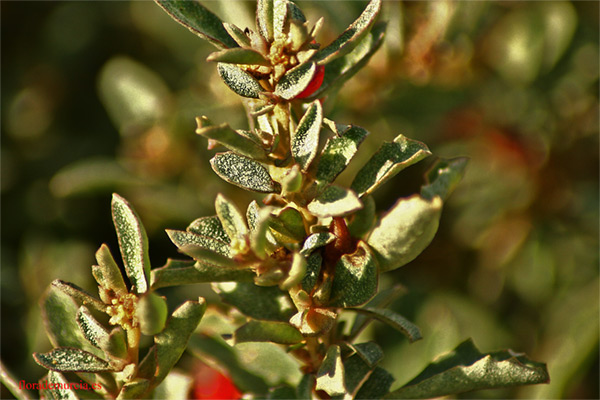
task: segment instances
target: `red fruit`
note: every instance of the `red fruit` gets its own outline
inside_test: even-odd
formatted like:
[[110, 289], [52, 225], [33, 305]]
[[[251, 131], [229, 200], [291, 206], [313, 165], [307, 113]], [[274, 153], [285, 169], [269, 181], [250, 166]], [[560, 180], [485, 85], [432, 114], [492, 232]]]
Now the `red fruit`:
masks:
[[316, 90], [320, 88], [323, 82], [324, 78], [324, 74], [325, 66], [317, 66], [315, 73], [313, 78], [306, 88], [299, 94], [294, 98], [299, 99], [308, 97], [313, 94]]
[[235, 387], [230, 378], [213, 369], [203, 365], [196, 371], [192, 394], [192, 399], [216, 399], [225, 399], [229, 400], [236, 399], [236, 400], [241, 399], [242, 393]]

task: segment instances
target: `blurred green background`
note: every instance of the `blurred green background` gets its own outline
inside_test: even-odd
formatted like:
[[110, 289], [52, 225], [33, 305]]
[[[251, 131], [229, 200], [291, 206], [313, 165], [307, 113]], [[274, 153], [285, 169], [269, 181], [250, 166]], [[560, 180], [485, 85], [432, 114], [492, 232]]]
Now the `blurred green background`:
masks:
[[[445, 208], [438, 235], [422, 255], [404, 268], [383, 276], [381, 286], [403, 283], [407, 292], [392, 306], [422, 328], [425, 339], [412, 345], [377, 323], [366, 333], [386, 346], [385, 366], [398, 378], [393, 388], [411, 379], [431, 360], [471, 336], [482, 352], [509, 347], [548, 364], [552, 382], [548, 385], [464, 394], [462, 398], [599, 398], [599, 242], [599, 145], [598, 140], [599, 2], [473, 2], [448, 0], [432, 2], [384, 2], [384, 17], [389, 23], [385, 44], [369, 65], [324, 105], [327, 118], [363, 126], [371, 132], [358, 157], [339, 180], [346, 183], [382, 142], [401, 133], [428, 144], [436, 156], [470, 156], [467, 174]], [[156, 268], [178, 253], [163, 231], [167, 228], [183, 229], [195, 217], [214, 214], [214, 198], [220, 191], [244, 206], [257, 197], [218, 180], [209, 166], [205, 140], [194, 134], [196, 115], [244, 129], [246, 116], [239, 101], [218, 79], [214, 66], [203, 61], [213, 48], [171, 20], [153, 2], [8, 1], [1, 4], [2, 56], [2, 103], [1, 192], [2, 200], [1, 359], [16, 377], [34, 383], [46, 372], [34, 363], [31, 352], [49, 350], [37, 304], [51, 280], [61, 278], [95, 292], [90, 269], [96, 247], [106, 242], [115, 253], [117, 247], [110, 214], [110, 195], [116, 190], [137, 208], [149, 233], [152, 265]], [[311, 21], [326, 17], [321, 43], [332, 41], [360, 12], [364, 2], [299, 2]], [[417, 191], [430, 160], [408, 169], [377, 193], [376, 202], [382, 212], [399, 197]], [[253, 2], [206, 2], [224, 19], [242, 27], [253, 26]], [[207, 290], [193, 286], [169, 292], [173, 304]], [[3, 386], [0, 398], [10, 396]]]

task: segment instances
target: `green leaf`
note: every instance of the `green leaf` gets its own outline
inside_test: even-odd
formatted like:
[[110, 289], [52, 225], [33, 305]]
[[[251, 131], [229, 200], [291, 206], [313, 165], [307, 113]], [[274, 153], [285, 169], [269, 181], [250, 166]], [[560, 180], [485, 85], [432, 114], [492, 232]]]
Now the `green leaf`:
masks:
[[45, 397], [52, 399], [63, 400], [79, 400], [77, 394], [70, 388], [69, 383], [63, 375], [59, 372], [53, 371], [48, 371], [48, 382], [52, 388], [47, 388], [44, 392]]
[[295, 67], [286, 72], [276, 85], [273, 93], [278, 96], [286, 100], [290, 100], [294, 98], [304, 91], [312, 80], [316, 71], [316, 64], [313, 62], [306, 62]]
[[135, 380], [124, 383], [117, 397], [117, 400], [135, 399], [142, 398], [142, 395], [147, 392], [150, 386], [150, 381], [146, 379], [135, 379]]
[[283, 292], [277, 287], [265, 287], [257, 286], [251, 283], [240, 282], [234, 283], [229, 282], [227, 283], [217, 283], [212, 286], [224, 302], [235, 307], [244, 314], [255, 319], [287, 322], [294, 312], [293, 307], [287, 293]]
[[355, 354], [344, 360], [343, 365], [345, 372], [345, 377], [344, 381], [347, 395], [351, 398], [360, 398], [356, 396], [363, 383], [365, 383], [374, 370], [370, 367], [362, 359], [358, 354]]
[[[144, 360], [142, 363], [152, 363], [155, 358], [156, 366], [155, 371], [151, 377], [141, 376], [139, 377], [152, 379], [152, 387], [158, 385], [168, 374], [180, 358], [187, 346], [189, 338], [195, 330], [206, 310], [206, 301], [200, 297], [198, 302], [194, 301], [187, 301], [175, 310], [168, 321], [164, 330], [154, 337], [155, 345], [148, 355], [149, 361]], [[152, 372], [152, 367], [148, 369]]]
[[331, 92], [339, 88], [365, 66], [373, 55], [378, 49], [382, 43], [386, 26], [384, 23], [377, 23], [372, 29], [358, 44], [351, 52], [330, 62], [326, 66], [323, 81], [320, 87], [311, 95], [306, 99], [310, 100], [322, 98]]
[[282, 344], [295, 344], [301, 342], [304, 338], [296, 328], [285, 322], [259, 321], [249, 321], [235, 331], [234, 336], [235, 343], [250, 342], [270, 342]]
[[292, 263], [289, 270], [288, 275], [279, 285], [282, 290], [288, 290], [296, 285], [302, 281], [306, 273], [307, 261], [305, 257], [296, 252], [293, 253]]
[[79, 307], [69, 295], [53, 284], [49, 288], [41, 303], [41, 310], [44, 323], [49, 339], [53, 346], [58, 347], [74, 347], [81, 348], [97, 355], [101, 355], [100, 351], [86, 340], [76, 321], [76, 317]]
[[255, 275], [255, 273], [248, 269], [226, 268], [222, 268], [198, 262], [188, 261], [182, 261], [169, 259], [165, 266], [153, 270], [151, 275], [152, 289], [157, 289], [163, 287], [212, 282], [220, 282], [239, 281], [252, 282]]
[[383, 359], [384, 355], [383, 351], [380, 346], [373, 342], [367, 342], [351, 345], [349, 345], [362, 359], [370, 368], [373, 368]]
[[69, 296], [78, 303], [91, 306], [97, 310], [104, 313], [106, 309], [106, 305], [83, 289], [72, 283], [56, 279], [51, 284], [52, 287], [57, 289], [61, 291]]
[[195, 381], [194, 377], [177, 371], [172, 371], [165, 379], [162, 383], [155, 388], [153, 394], [153, 399], [185, 400], [188, 400]]
[[404, 265], [416, 258], [429, 244], [437, 231], [442, 209], [442, 201], [438, 196], [429, 201], [417, 195], [406, 198], [402, 198], [384, 215], [368, 237], [367, 242], [375, 252], [379, 263], [380, 271], [383, 272], [395, 269]]
[[226, 31], [221, 20], [197, 1], [179, 0], [155, 0], [159, 6], [165, 10], [169, 15], [198, 36], [208, 41], [215, 46], [219, 48], [224, 48], [237, 47], [237, 44]]
[[109, 334], [105, 327], [100, 324], [91, 314], [85, 306], [81, 306], [78, 311], [76, 316], [77, 322], [79, 326], [81, 331], [86, 339], [95, 347], [101, 348], [100, 344], [108, 340]]
[[316, 54], [315, 58], [320, 64], [324, 64], [351, 51], [359, 43], [361, 38], [368, 33], [368, 31], [373, 24], [381, 8], [381, 0], [371, 0], [361, 15], [335, 40]]
[[230, 152], [216, 154], [210, 161], [213, 169], [221, 178], [228, 182], [245, 189], [263, 193], [274, 193], [280, 190], [279, 185], [273, 181], [267, 169], [261, 164], [249, 158]]
[[253, 98], [259, 98], [259, 94], [265, 91], [258, 81], [251, 74], [240, 68], [234, 65], [225, 63], [218, 63], [217, 68], [219, 74], [225, 84], [233, 91], [242, 97]]
[[315, 386], [316, 382], [314, 374], [305, 374], [297, 386], [296, 391], [296, 398], [302, 400], [312, 400], [312, 391]]
[[319, 252], [314, 252], [307, 257], [306, 270], [304, 277], [301, 282], [302, 286], [302, 289], [308, 293], [312, 291], [318, 279], [321, 267], [322, 261], [322, 257]]
[[236, 349], [226, 344], [223, 340], [203, 335], [196, 334], [190, 339], [189, 348], [192, 353], [203, 360], [208, 359], [227, 370], [236, 387], [245, 393], [253, 393], [259, 395], [265, 395], [269, 388], [262, 377], [248, 371], [239, 361], [239, 354]]
[[545, 364], [534, 362], [523, 355], [517, 354], [509, 350], [485, 354], [480, 353], [470, 339], [461, 344], [449, 354], [430, 365], [415, 378], [403, 387], [390, 393], [386, 398], [394, 399], [405, 398], [427, 398], [438, 397], [475, 390], [498, 388], [529, 384], [548, 383], [550, 379]]
[[353, 190], [334, 185], [329, 185], [326, 189], [315, 197], [315, 199], [310, 202], [307, 207], [310, 212], [316, 216], [321, 217], [326, 217], [343, 216], [349, 214], [362, 208], [362, 204], [359, 198]]
[[336, 264], [335, 269], [335, 273], [330, 298], [330, 306], [337, 307], [346, 307], [359, 305], [365, 303], [374, 296], [377, 290], [378, 280], [378, 275], [377, 264], [374, 257], [369, 248], [364, 242], [360, 241], [355, 252], [351, 254], [344, 254]]
[[427, 184], [421, 188], [421, 195], [425, 198], [430, 200], [437, 196], [441, 197], [444, 202], [454, 190], [464, 175], [468, 159], [464, 157], [458, 157], [460, 158], [438, 160], [430, 169], [426, 174]]
[[127, 354], [126, 333], [120, 326], [116, 326], [110, 333], [108, 337], [105, 341], [100, 341], [100, 346], [107, 356], [116, 358], [125, 359], [127, 358]]
[[128, 291], [126, 286], [120, 269], [111, 254], [107, 245], [103, 244], [96, 253], [97, 266], [92, 266], [92, 273], [98, 284], [104, 288], [114, 291], [117, 296], [125, 295]]
[[361, 198], [363, 205], [363, 207], [352, 215], [348, 224], [348, 229], [352, 237], [356, 238], [360, 238], [370, 232], [376, 221], [376, 205], [373, 196], [367, 195]]
[[315, 176], [317, 180], [326, 183], [331, 183], [347, 166], [356, 153], [360, 145], [369, 132], [360, 127], [349, 125], [339, 135], [329, 139], [321, 155]]
[[371, 193], [389, 179], [405, 168], [421, 160], [431, 154], [426, 145], [420, 142], [409, 139], [402, 135], [398, 135], [393, 142], [385, 142], [381, 147], [358, 173], [351, 186], [354, 191], [360, 196]]
[[408, 338], [411, 343], [422, 338], [419, 328], [400, 315], [391, 310], [366, 307], [361, 308], [347, 308], [347, 310], [361, 313], [385, 323], [402, 333]]
[[208, 217], [202, 217], [195, 220], [185, 229], [189, 232], [197, 234], [198, 235], [205, 236], [230, 244], [230, 239], [224, 229], [218, 216], [212, 216]]
[[229, 257], [223, 255], [219, 253], [201, 246], [191, 244], [180, 247], [180, 251], [198, 261], [199, 263], [230, 268], [238, 267], [238, 263], [233, 259]]
[[155, 335], [164, 329], [167, 318], [168, 310], [165, 298], [153, 293], [148, 293], [139, 298], [137, 305], [135, 314], [138, 320], [142, 334], [150, 336]]
[[227, 243], [207, 236], [203, 236], [190, 232], [166, 229], [166, 232], [173, 243], [180, 249], [188, 248], [186, 246], [197, 246], [217, 253], [225, 257], [231, 257], [230, 245]]
[[256, 17], [256, 24], [261, 35], [267, 42], [272, 42], [274, 38], [273, 20], [274, 18], [274, 0], [257, 0]]
[[215, 209], [223, 227], [223, 228], [231, 240], [232, 245], [237, 242], [245, 241], [248, 234], [248, 228], [244, 216], [231, 201], [225, 198], [222, 194], [218, 194], [215, 201]]
[[366, 382], [363, 383], [356, 395], [355, 399], [380, 399], [388, 393], [392, 384], [395, 379], [389, 372], [380, 367], [376, 367], [372, 372]]
[[205, 137], [210, 140], [213, 140], [223, 145], [229, 149], [239, 154], [256, 159], [266, 159], [266, 154], [264, 148], [252, 140], [240, 134], [234, 130], [226, 123], [218, 125], [202, 126], [206, 124], [202, 121], [205, 117], [200, 118], [196, 118], [198, 127], [196, 133]]
[[254, 200], [249, 204], [246, 215], [250, 232], [250, 245], [256, 256], [262, 259], [267, 257], [267, 250], [271, 248], [271, 244], [274, 240], [269, 230], [272, 208], [270, 207], [264, 207], [259, 209], [257, 202]]
[[249, 37], [245, 34], [243, 30], [236, 26], [236, 25], [225, 22], [223, 22], [223, 26], [232, 38], [236, 41], [239, 46], [244, 47], [251, 47], [251, 42]]
[[293, 133], [291, 139], [291, 149], [292, 155], [303, 171], [307, 170], [317, 153], [319, 141], [319, 135], [323, 118], [322, 106], [318, 100], [310, 104], [307, 110], [301, 119], [296, 129]]
[[272, 64], [263, 55], [255, 50], [248, 48], [235, 47], [235, 48], [226, 49], [211, 53], [207, 58], [207, 61], [212, 62], [217, 62], [233, 64], [254, 65], [270, 66]]
[[289, 400], [296, 399], [296, 392], [294, 388], [286, 385], [287, 386], [281, 386], [271, 389], [267, 398], [269, 400]]
[[123, 198], [114, 192], [111, 205], [113, 220], [116, 231], [126, 273], [134, 288], [135, 293], [145, 293], [148, 288], [147, 279], [150, 273], [150, 263], [148, 253], [148, 242], [145, 230], [137, 214], [128, 202]]
[[328, 244], [334, 240], [336, 236], [330, 232], [319, 232], [310, 235], [306, 239], [300, 252], [303, 256], [308, 256], [316, 249], [324, 246]]
[[345, 376], [340, 347], [337, 345], [333, 345], [329, 347], [321, 365], [316, 375], [316, 390], [322, 390], [331, 396], [334, 396], [344, 394], [346, 390], [344, 383]]
[[[405, 292], [404, 288], [398, 284], [398, 285], [379, 291], [373, 299], [368, 302], [365, 308], [384, 308], [388, 306], [401, 294]], [[358, 335], [372, 319], [372, 318], [365, 314], [357, 314], [350, 331], [349, 340], [358, 336]]]
[[304, 224], [304, 220], [301, 213], [296, 209], [290, 206], [288, 206], [282, 210], [276, 215], [271, 217], [269, 223], [270, 228], [284, 236], [283, 242], [298, 242], [304, 239], [306, 235], [306, 229]]
[[36, 362], [41, 366], [50, 370], [62, 372], [96, 372], [111, 371], [112, 369], [109, 363], [93, 354], [79, 348], [63, 347], [59, 347], [47, 353], [34, 353], [33, 356]]

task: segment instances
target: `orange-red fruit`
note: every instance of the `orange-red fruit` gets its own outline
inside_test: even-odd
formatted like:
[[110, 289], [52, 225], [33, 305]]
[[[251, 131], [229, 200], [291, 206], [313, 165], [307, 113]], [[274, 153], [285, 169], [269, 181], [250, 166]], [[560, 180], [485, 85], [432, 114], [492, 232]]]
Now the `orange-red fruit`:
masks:
[[192, 398], [200, 400], [205, 399], [225, 399], [229, 400], [234, 399], [241, 399], [242, 393], [235, 387], [230, 378], [211, 368], [203, 365], [196, 371], [193, 389]]
[[308, 97], [321, 87], [324, 79], [324, 74], [325, 66], [317, 66], [314, 77], [309, 84], [301, 93], [296, 96], [297, 99], [300, 99]]

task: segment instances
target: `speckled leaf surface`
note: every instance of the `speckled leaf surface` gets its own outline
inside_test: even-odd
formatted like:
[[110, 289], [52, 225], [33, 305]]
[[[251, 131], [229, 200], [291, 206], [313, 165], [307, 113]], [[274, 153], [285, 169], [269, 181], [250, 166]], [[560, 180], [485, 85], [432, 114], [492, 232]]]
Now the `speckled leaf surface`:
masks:
[[[46, 397], [50, 399], [63, 400], [78, 400], [79, 397], [77, 395], [74, 391], [68, 388], [69, 383], [63, 375], [59, 372], [53, 371], [49, 371], [48, 375], [48, 383], [52, 384], [53, 388], [51, 389], [44, 390], [43, 393]], [[67, 389], [63, 388], [67, 387]]]
[[310, 235], [306, 239], [300, 252], [303, 256], [308, 256], [316, 249], [322, 247], [326, 245], [335, 239], [335, 235], [329, 232], [319, 232]]
[[419, 340], [422, 338], [419, 328], [402, 316], [389, 309], [385, 309], [366, 307], [361, 308], [348, 308], [351, 310], [361, 313], [385, 323], [403, 334], [412, 342]]
[[292, 241], [297, 242], [303, 240], [306, 234], [303, 217], [301, 213], [296, 209], [292, 207], [287, 207], [282, 210], [276, 216], [272, 216], [269, 224], [271, 229], [286, 237], [284, 238], [286, 242]]
[[264, 91], [264, 90], [260, 84], [252, 75], [240, 68], [234, 65], [225, 63], [218, 63], [217, 70], [224, 83], [233, 91], [242, 97], [253, 98], [258, 98], [260, 93]]
[[361, 15], [337, 38], [330, 44], [321, 50], [316, 54], [315, 58], [320, 64], [324, 64], [351, 51], [368, 31], [373, 24], [381, 8], [381, 0], [371, 0]]
[[235, 343], [250, 342], [270, 342], [282, 344], [293, 344], [301, 342], [304, 338], [299, 331], [288, 323], [283, 322], [263, 321], [250, 321], [237, 329], [234, 333], [234, 339]]
[[236, 47], [236, 48], [225, 49], [212, 53], [207, 57], [207, 61], [236, 64], [269, 66], [270, 62], [261, 54], [253, 49]]
[[309, 203], [307, 207], [310, 212], [319, 217], [340, 216], [346, 215], [358, 210], [362, 207], [362, 203], [354, 191], [349, 189], [334, 185], [330, 185], [313, 200]]
[[226, 243], [230, 243], [230, 239], [224, 229], [219, 218], [215, 215], [216, 216], [201, 217], [193, 221], [186, 229], [187, 231], [198, 235], [210, 237], [210, 238], [221, 241]]
[[360, 127], [351, 125], [344, 130], [341, 135], [329, 139], [321, 155], [317, 169], [316, 176], [316, 180], [328, 183], [333, 182], [338, 175], [346, 168], [356, 153], [360, 145], [369, 132]]
[[153, 270], [151, 275], [152, 277], [152, 288], [157, 289], [163, 287], [212, 282], [222, 282], [239, 281], [252, 282], [255, 273], [248, 269], [230, 268], [223, 268], [204, 263], [188, 261], [173, 260], [169, 259], [165, 266]]
[[356, 351], [356, 352], [369, 367], [373, 368], [383, 359], [384, 355], [383, 351], [377, 343], [373, 342], [367, 342], [351, 345], [351, 348]]
[[390, 393], [386, 398], [391, 399], [400, 399], [429, 398], [438, 397], [475, 390], [498, 388], [529, 384], [548, 383], [550, 379], [545, 364], [534, 362], [521, 354], [517, 354], [509, 350], [485, 354], [480, 353], [470, 339], [457, 346], [455, 350], [431, 364], [415, 378], [403, 387]]
[[309, 166], [315, 157], [318, 149], [319, 139], [319, 135], [323, 118], [323, 113], [321, 105], [319, 101], [311, 103], [299, 123], [291, 138], [291, 151], [294, 158], [303, 171], [307, 170]]
[[219, 48], [226, 48], [235, 47], [238, 45], [231, 37], [225, 29], [221, 20], [214, 14], [203, 6], [198, 1], [178, 0], [155, 0], [157, 4], [163, 8], [169, 15], [192, 32]]
[[216, 283], [213, 286], [223, 301], [235, 307], [247, 316], [260, 320], [265, 320], [287, 322], [294, 312], [292, 303], [287, 294], [276, 287], [265, 287], [257, 286], [251, 283], [237, 282], [227, 282], [225, 283]]
[[302, 289], [308, 293], [312, 291], [318, 279], [321, 267], [322, 261], [322, 257], [319, 252], [315, 252], [307, 256], [307, 260], [305, 274], [302, 280]]
[[200, 247], [213, 251], [226, 257], [231, 257], [230, 247], [228, 243], [206, 236], [202, 236], [191, 232], [174, 230], [167, 229], [166, 232], [173, 243], [180, 249], [190, 245], [194, 245]]
[[83, 289], [72, 283], [56, 279], [51, 283], [52, 289], [57, 289], [61, 291], [70, 297], [79, 304], [83, 304], [92, 307], [101, 312], [104, 312], [107, 306], [99, 300]]
[[286, 100], [292, 99], [301, 93], [308, 86], [316, 72], [316, 64], [313, 62], [306, 62], [295, 67], [286, 72], [286, 73], [279, 81], [275, 87], [274, 94]]
[[338, 345], [333, 345], [329, 347], [321, 365], [316, 375], [316, 390], [322, 390], [331, 396], [334, 396], [344, 394], [346, 390], [344, 383], [345, 378], [344, 367], [342, 361], [341, 350]]
[[377, 290], [378, 280], [378, 274], [377, 265], [375, 258], [370, 249], [364, 242], [360, 241], [355, 252], [351, 254], [346, 254], [342, 256], [335, 266], [335, 273], [330, 297], [331, 299], [330, 306], [339, 307], [347, 307], [360, 305], [365, 303], [374, 296]]
[[264, 39], [268, 41], [272, 41], [274, 37], [273, 21], [274, 17], [274, 0], [258, 0], [256, 10], [256, 24], [258, 28], [259, 32]]
[[357, 174], [351, 186], [357, 193], [360, 196], [371, 193], [389, 179], [405, 168], [416, 163], [431, 154], [426, 145], [420, 142], [409, 139], [402, 135], [398, 135], [393, 142], [385, 142], [381, 147], [361, 169]]
[[261, 164], [251, 159], [231, 152], [216, 154], [211, 160], [211, 165], [214, 171], [224, 180], [235, 185], [248, 190], [264, 193], [271, 193], [279, 191], [279, 185], [273, 181], [267, 169]]
[[[355, 354], [344, 360], [345, 376], [345, 385], [347, 389], [347, 398], [360, 399], [378, 399], [389, 392], [389, 389], [394, 379], [389, 373], [379, 367], [372, 368], [357, 354]], [[342, 397], [335, 397], [337, 399]]]
[[357, 399], [380, 399], [388, 393], [392, 384], [395, 379], [389, 372], [380, 367], [376, 367], [371, 373], [366, 381], [361, 386], [355, 397]]
[[144, 293], [148, 290], [147, 278], [150, 272], [150, 263], [148, 255], [148, 242], [145, 230], [137, 214], [129, 203], [115, 192], [112, 199], [112, 213], [114, 225], [116, 230], [119, 244], [126, 273], [130, 281], [135, 288], [135, 293]]
[[204, 126], [203, 118], [198, 118], [196, 119], [198, 127], [196, 133], [210, 140], [216, 141], [231, 150], [237, 153], [251, 158], [260, 159], [264, 159], [266, 155], [265, 150], [258, 144], [247, 137], [240, 134], [234, 130], [226, 123], [218, 125]]
[[230, 200], [226, 198], [221, 194], [218, 194], [215, 201], [215, 209], [220, 220], [224, 230], [231, 240], [232, 242], [245, 240], [245, 238], [248, 234], [248, 228], [244, 216]]
[[437, 231], [442, 209], [442, 201], [438, 196], [429, 201], [417, 195], [406, 198], [401, 198], [381, 219], [368, 237], [367, 242], [372, 248], [377, 256], [381, 272], [392, 270], [402, 266], [416, 258], [430, 243]]
[[34, 353], [34, 359], [41, 366], [50, 370], [62, 372], [102, 372], [112, 370], [110, 364], [106, 361], [88, 352], [78, 348], [64, 347], [58, 347], [47, 353]]
[[81, 306], [77, 312], [76, 319], [81, 331], [86, 339], [95, 347], [101, 348], [101, 344], [107, 342], [109, 334], [105, 327], [100, 324], [91, 314], [85, 306]]
[[450, 159], [446, 160], [442, 159], [437, 161], [430, 169], [426, 175], [427, 182], [428, 183], [421, 188], [421, 193], [424, 198], [431, 199], [436, 196], [440, 196], [445, 201], [454, 190], [464, 175], [468, 159], [464, 157], [460, 157], [458, 158]]

